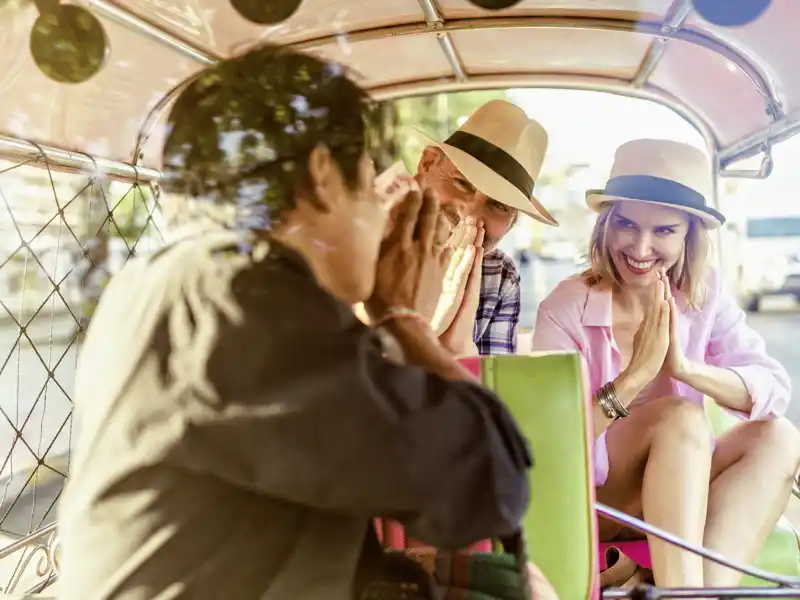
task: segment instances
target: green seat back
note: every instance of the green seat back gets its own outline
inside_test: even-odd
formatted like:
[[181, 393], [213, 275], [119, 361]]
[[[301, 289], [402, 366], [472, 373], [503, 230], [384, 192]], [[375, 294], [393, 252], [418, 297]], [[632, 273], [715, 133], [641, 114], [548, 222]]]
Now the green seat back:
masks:
[[481, 357], [481, 376], [484, 383], [501, 397], [511, 410], [531, 444], [535, 461], [531, 476], [531, 503], [524, 521], [531, 559], [542, 569], [562, 600], [584, 600], [596, 594], [597, 546], [595, 538], [596, 524], [593, 506], [594, 494], [590, 466], [590, 435], [588, 426], [586, 394], [583, 381], [581, 356], [576, 353], [541, 353], [533, 355]]

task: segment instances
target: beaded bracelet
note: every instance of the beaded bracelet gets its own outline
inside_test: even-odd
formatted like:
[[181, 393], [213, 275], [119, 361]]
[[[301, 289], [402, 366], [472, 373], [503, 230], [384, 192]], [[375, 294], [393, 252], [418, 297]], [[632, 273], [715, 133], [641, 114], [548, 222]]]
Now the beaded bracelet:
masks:
[[385, 311], [381, 318], [377, 320], [373, 323], [373, 327], [379, 327], [392, 320], [406, 318], [416, 319], [430, 328], [430, 323], [418, 312], [412, 309], [404, 307], [391, 307]]

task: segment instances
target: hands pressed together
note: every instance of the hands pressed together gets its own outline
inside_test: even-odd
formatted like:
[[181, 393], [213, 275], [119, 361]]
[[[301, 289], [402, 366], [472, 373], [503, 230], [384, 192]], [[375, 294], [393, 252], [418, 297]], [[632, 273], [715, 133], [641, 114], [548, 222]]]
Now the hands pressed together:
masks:
[[684, 377], [687, 365], [687, 361], [682, 350], [678, 333], [678, 324], [679, 312], [671, 288], [668, 276], [664, 270], [660, 270], [650, 303], [643, 320], [634, 337], [632, 357], [626, 371], [638, 375], [645, 385], [661, 374], [680, 380]]
[[389, 314], [402, 310], [415, 312], [427, 321], [443, 346], [455, 355], [475, 354], [473, 332], [480, 296], [484, 232], [483, 225], [471, 217], [463, 218], [452, 230], [447, 218], [441, 213], [438, 201], [430, 190], [422, 191], [414, 179], [404, 175], [398, 177], [394, 187], [405, 187], [408, 191], [393, 212], [390, 232], [383, 244], [377, 267], [375, 291], [367, 304], [367, 309], [373, 322], [379, 322]]

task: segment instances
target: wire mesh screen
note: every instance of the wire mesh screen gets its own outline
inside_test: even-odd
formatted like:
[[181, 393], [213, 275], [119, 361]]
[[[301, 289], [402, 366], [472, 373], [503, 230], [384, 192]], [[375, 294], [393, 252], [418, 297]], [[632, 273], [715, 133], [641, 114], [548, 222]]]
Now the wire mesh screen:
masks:
[[[91, 175], [51, 171], [43, 155], [35, 163], [0, 162], [0, 462], [0, 548], [29, 533], [41, 532], [55, 521], [55, 508], [68, 472], [71, 441], [73, 436], [72, 405], [78, 346], [105, 284], [131, 256], [157, 248], [163, 241], [158, 195], [149, 184], [123, 183]], [[18, 585], [29, 588], [21, 579], [20, 568], [31, 561], [24, 556], [15, 558], [16, 565], [0, 565], [0, 589], [9, 593]]]

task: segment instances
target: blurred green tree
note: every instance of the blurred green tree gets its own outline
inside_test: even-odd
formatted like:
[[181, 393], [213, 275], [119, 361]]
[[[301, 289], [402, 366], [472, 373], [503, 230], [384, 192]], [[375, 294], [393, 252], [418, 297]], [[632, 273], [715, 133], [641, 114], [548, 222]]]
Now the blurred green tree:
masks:
[[492, 99], [508, 99], [505, 90], [480, 90], [474, 91], [414, 96], [386, 102], [381, 108], [382, 129], [381, 134], [383, 143], [381, 155], [381, 167], [386, 168], [392, 160], [402, 160], [411, 173], [415, 172], [418, 161], [425, 146], [424, 140], [414, 132], [416, 128], [437, 140], [444, 140], [467, 118], [482, 105]]

